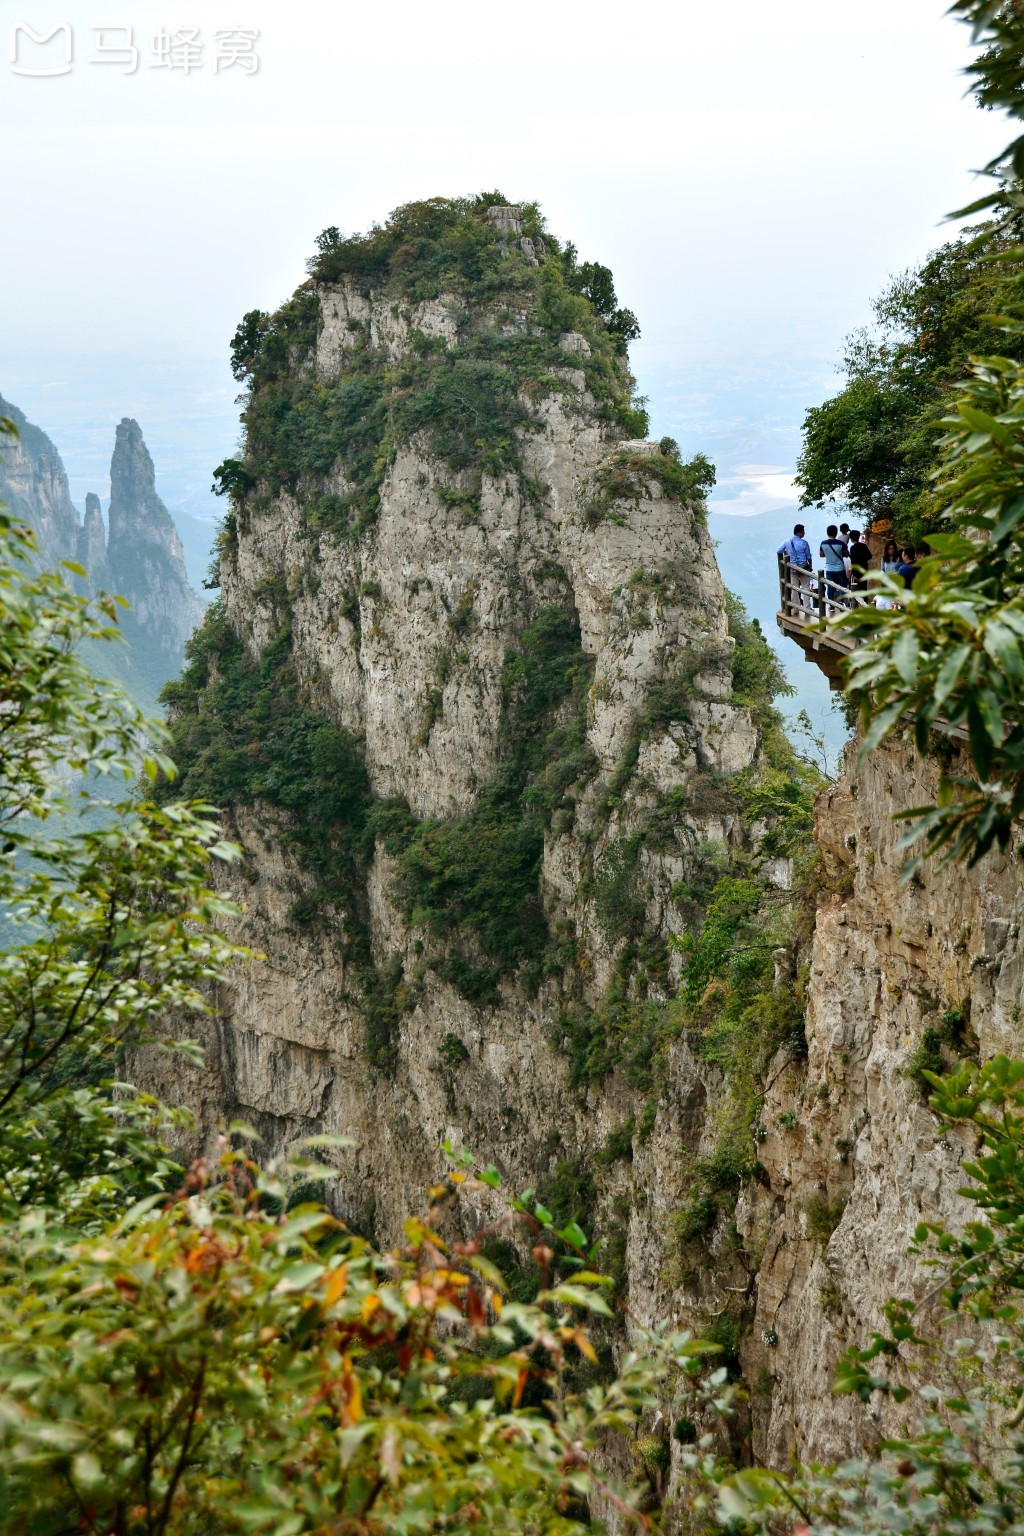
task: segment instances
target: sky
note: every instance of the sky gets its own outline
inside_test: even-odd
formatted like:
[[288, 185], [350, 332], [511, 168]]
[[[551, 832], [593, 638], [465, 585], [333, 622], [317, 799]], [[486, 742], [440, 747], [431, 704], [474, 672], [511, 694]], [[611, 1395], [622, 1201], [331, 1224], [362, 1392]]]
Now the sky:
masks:
[[[836, 390], [844, 335], [871, 319], [871, 298], [953, 232], [943, 215], [979, 194], [972, 172], [1005, 142], [1004, 124], [965, 98], [968, 31], [945, 15], [944, 0], [730, 0], [633, 0], [520, 0], [509, 9], [462, 0], [392, 0], [386, 8], [337, 0], [172, 0], [0, 0], [0, 128], [3, 226], [0, 241], [0, 390], [58, 442], [79, 506], [90, 489], [106, 500], [115, 423], [128, 414], [143, 425], [166, 504], [197, 519], [216, 519], [210, 470], [238, 445], [237, 387], [228, 370], [229, 339], [246, 310], [275, 308], [303, 279], [316, 234], [328, 225], [361, 232], [406, 200], [498, 189], [510, 199], [539, 201], [555, 234], [614, 271], [619, 295], [643, 327], [631, 356], [656, 437], [668, 434], [717, 463], [711, 520], [726, 581], [742, 592], [774, 642], [772, 583], [758, 587], [761, 547], [772, 571], [777, 530], [796, 510], [794, 475], [804, 411]], [[788, 710], [807, 706], [834, 746], [846, 734], [809, 668], [788, 668], [799, 691]]]
[[[656, 436], [666, 432], [717, 460], [720, 510], [749, 514], [788, 505], [803, 410], [833, 390], [843, 334], [868, 318], [871, 295], [945, 237], [941, 216], [974, 194], [970, 173], [1000, 141], [1001, 123], [964, 100], [967, 29], [944, 17], [942, 0], [800, 0], [610, 4], [600, 0], [522, 0], [509, 10], [458, 0], [374, 5], [256, 0], [0, 0], [0, 131], [4, 221], [0, 252], [0, 389], [59, 442], [79, 503], [89, 488], [105, 494], [114, 423], [127, 413], [141, 420], [169, 504], [213, 516], [209, 471], [237, 442], [236, 391], [225, 362], [231, 334], [245, 310], [274, 307], [302, 280], [315, 235], [328, 224], [359, 231], [408, 198], [499, 188], [511, 199], [539, 199], [554, 232], [614, 270], [621, 300], [637, 312], [644, 332], [633, 356]], [[65, 65], [62, 34], [42, 46], [20, 29], [12, 63], [11, 32], [20, 24], [43, 36], [62, 20], [72, 28], [71, 71], [46, 77], [14, 71]], [[237, 34], [258, 32], [241, 54]]]

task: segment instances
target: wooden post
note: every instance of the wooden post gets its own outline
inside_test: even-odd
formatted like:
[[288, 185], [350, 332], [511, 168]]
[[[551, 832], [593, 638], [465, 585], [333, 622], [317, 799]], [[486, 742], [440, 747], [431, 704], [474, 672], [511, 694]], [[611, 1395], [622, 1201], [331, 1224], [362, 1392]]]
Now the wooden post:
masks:
[[784, 555], [777, 556], [779, 571], [780, 593], [780, 607], [784, 616], [788, 616], [787, 569]]
[[819, 622], [824, 625], [826, 621], [826, 597], [825, 574], [823, 569], [819, 569], [818, 576], [817, 605]]

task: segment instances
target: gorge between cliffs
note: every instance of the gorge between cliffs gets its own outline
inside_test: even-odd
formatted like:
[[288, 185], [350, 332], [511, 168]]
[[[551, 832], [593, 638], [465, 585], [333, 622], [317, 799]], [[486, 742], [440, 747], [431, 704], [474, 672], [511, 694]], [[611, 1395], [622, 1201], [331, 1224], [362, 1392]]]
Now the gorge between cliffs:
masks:
[[[394, 1241], [445, 1163], [444, 1144], [469, 1152], [593, 1237], [629, 1315], [603, 1341], [612, 1358], [633, 1326], [669, 1321], [713, 1340], [747, 1393], [741, 1430], [764, 1463], [838, 1459], [872, 1444], [899, 1423], [893, 1404], [866, 1408], [831, 1392], [839, 1354], [879, 1326], [886, 1298], [927, 1288], [907, 1249], [918, 1221], [963, 1219], [960, 1164], [974, 1148], [929, 1112], [919, 1070], [1021, 1048], [1020, 874], [1009, 856], [993, 853], [973, 872], [929, 866], [905, 882], [895, 813], [929, 800], [940, 766], [897, 739], [861, 761], [854, 741], [837, 782], [828, 784], [789, 745], [771, 701], [784, 682], [764, 638], [722, 586], [703, 506], [711, 467], [647, 436], [626, 357], [631, 318], [542, 226], [534, 209], [482, 203], [422, 206], [364, 240], [326, 240], [308, 280], [276, 315], [249, 314], [235, 337], [235, 370], [246, 389], [244, 451], [217, 472], [231, 503], [218, 550], [221, 597], [192, 640], [185, 675], [168, 689], [180, 794], [212, 801], [245, 857], [222, 878], [245, 908], [230, 936], [255, 952], [218, 987], [197, 1066], [152, 1047], [132, 1049], [128, 1077], [195, 1116], [186, 1154], [198, 1155], [234, 1120], [253, 1126], [267, 1155], [321, 1132], [350, 1138], [329, 1196], [338, 1214], [381, 1244]], [[507, 1244], [505, 1268], [528, 1267], [529, 1255]]]

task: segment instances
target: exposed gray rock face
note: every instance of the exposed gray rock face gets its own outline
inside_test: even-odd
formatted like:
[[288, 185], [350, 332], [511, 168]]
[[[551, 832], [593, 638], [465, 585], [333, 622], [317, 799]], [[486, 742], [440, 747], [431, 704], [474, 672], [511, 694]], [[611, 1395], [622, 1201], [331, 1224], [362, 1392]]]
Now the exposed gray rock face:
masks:
[[499, 234], [504, 239], [511, 235], [518, 237], [522, 235], [522, 213], [519, 207], [508, 205], [497, 205], [487, 209], [487, 216]]
[[185, 642], [202, 617], [202, 604], [188, 582], [181, 542], [171, 516], [156, 492], [154, 465], [137, 422], [125, 417], [117, 427], [111, 467], [111, 491], [107, 553], [111, 580], [115, 590], [129, 601], [132, 609], [123, 622], [127, 634], [135, 640], [145, 673], [173, 675], [180, 665]]
[[[972, 1139], [938, 1125], [907, 1068], [926, 1028], [941, 1029], [944, 1015], [963, 1016], [964, 1048], [985, 1057], [1024, 1052], [1024, 958], [1020, 943], [1024, 888], [1019, 863], [1010, 856], [991, 853], [976, 870], [926, 868], [901, 886], [903, 855], [896, 846], [906, 826], [893, 813], [934, 799], [939, 766], [918, 757], [910, 744], [892, 743], [857, 766], [853, 748], [841, 781], [817, 805], [817, 841], [840, 890], [818, 909], [807, 987], [807, 1069], [796, 1073], [780, 1058], [765, 1105], [759, 1158], [767, 1176], [742, 1197], [737, 1221], [749, 1247], [763, 1254], [758, 1273], [754, 1323], [742, 1353], [749, 1380], [767, 1372], [773, 1388], [753, 1400], [759, 1447], [777, 1465], [792, 1451], [827, 1461], [899, 1429], [905, 1409], [861, 1406], [830, 1389], [840, 1352], [883, 1326], [882, 1306], [890, 1295], [924, 1295], [937, 1280], [906, 1254], [916, 1223], [941, 1218], [957, 1223], [975, 1212], [956, 1192], [966, 1181], [960, 1165], [975, 1152]], [[764, 1333], [779, 1340], [767, 1348]]]
[[0, 498], [16, 516], [31, 524], [38, 537], [42, 562], [48, 566], [76, 558], [79, 526], [78, 514], [71, 501], [67, 477], [58, 451], [46, 434], [29, 422], [18, 408], [0, 397], [0, 415], [10, 418], [18, 428], [18, 438], [0, 437]]
[[188, 582], [180, 540], [171, 517], [156, 492], [154, 467], [137, 423], [126, 418], [118, 426], [112, 463], [108, 536], [98, 496], [89, 492], [82, 523], [70, 498], [66, 472], [54, 443], [18, 409], [0, 398], [0, 414], [12, 418], [19, 429], [18, 438], [0, 438], [0, 500], [34, 528], [39, 542], [41, 563], [50, 567], [69, 560], [84, 566], [87, 580], [75, 579], [80, 591], [106, 590], [125, 597], [132, 606], [121, 621], [129, 645], [91, 657], [92, 664], [117, 674], [145, 707], [153, 710], [162, 685], [181, 670], [185, 642], [202, 617], [203, 604]]
[[[540, 431], [524, 435], [522, 450], [526, 475], [542, 489], [534, 500], [525, 500], [517, 477], [481, 477], [478, 512], [469, 517], [441, 493], [452, 491], [452, 472], [416, 445], [399, 451], [383, 485], [381, 516], [365, 546], [340, 545], [327, 534], [311, 547], [301, 508], [286, 495], [246, 530], [234, 560], [222, 562], [222, 587], [228, 616], [256, 653], [276, 634], [281, 615], [273, 591], [287, 589], [297, 666], [322, 689], [342, 724], [363, 739], [374, 791], [404, 797], [418, 816], [451, 816], [467, 810], [496, 765], [505, 651], [516, 641], [531, 601], [556, 600], [568, 590], [579, 617], [585, 651], [597, 658], [592, 704], [592, 742], [608, 775], [613, 772], [650, 683], [670, 672], [697, 644], [708, 649], [707, 687], [714, 698], [728, 698], [731, 688], [723, 589], [703, 519], [667, 500], [653, 475], [643, 495], [592, 531], [582, 510], [599, 472], [617, 455], [658, 455], [658, 445], [610, 440], [578, 373], [566, 371], [566, 389], [539, 402]], [[443, 336], [452, 303], [432, 299], [433, 333], [425, 304], [397, 316], [390, 300], [370, 301], [345, 284], [322, 291], [317, 367], [325, 378], [334, 377], [346, 350], [368, 332], [375, 347], [397, 356], [412, 329]], [[442, 686], [439, 711], [429, 701], [438, 684], [438, 657], [461, 656]], [[724, 703], [709, 751], [714, 756], [725, 719], [743, 714]], [[451, 616], [462, 610], [467, 633], [457, 644]], [[349, 593], [358, 596], [358, 618], [347, 617]], [[652, 585], [627, 585], [641, 571]]]
[[107, 558], [105, 527], [99, 497], [90, 492], [86, 498], [86, 506], [83, 524], [77, 534], [77, 558], [88, 574], [89, 580], [95, 589], [110, 585], [110, 573]]
[[[291, 853], [284, 817], [258, 805], [234, 811], [228, 830], [246, 847], [245, 912], [235, 935], [266, 958], [238, 968], [217, 993], [217, 1013], [196, 1028], [206, 1052], [202, 1068], [146, 1051], [128, 1063], [136, 1080], [196, 1112], [193, 1152], [236, 1116], [260, 1130], [268, 1154], [303, 1134], [326, 1131], [354, 1138], [354, 1150], [339, 1155], [338, 1208], [391, 1241], [439, 1168], [445, 1139], [497, 1164], [513, 1189], [534, 1183], [570, 1156], [593, 1172], [597, 1195], [585, 1222], [621, 1237], [633, 1317], [704, 1329], [741, 1297], [753, 1451], [768, 1462], [848, 1455], [897, 1426], [831, 1394], [840, 1349], [878, 1327], [888, 1295], [924, 1284], [905, 1252], [918, 1219], [960, 1216], [961, 1140], [938, 1131], [906, 1069], [928, 1019], [962, 1011], [983, 1053], [1022, 1049], [1021, 875], [998, 857], [973, 873], [932, 871], [901, 888], [893, 812], [934, 793], [934, 767], [896, 744], [846, 774], [819, 805], [817, 837], [830, 873], [810, 945], [773, 956], [781, 982], [806, 965], [808, 1059], [781, 1053], [768, 1072], [757, 1144], [758, 1176], [744, 1187], [735, 1213], [739, 1242], [716, 1230], [711, 1281], [680, 1272], [676, 1218], [692, 1194], [694, 1160], [712, 1153], [725, 1097], [721, 1075], [683, 1032], [672, 1042], [655, 1109], [627, 1160], [597, 1159], [610, 1134], [645, 1108], [622, 1068], [574, 1085], [561, 1020], [568, 995], [595, 1007], [611, 995], [622, 945], [610, 939], [594, 891], [604, 858], [673, 795], [684, 806], [662, 838], [643, 841], [638, 877], [647, 933], [664, 942], [687, 925], [680, 906], [699, 846], [750, 848], [740, 816], [715, 804], [714, 788], [757, 762], [762, 743], [748, 711], [734, 704], [723, 588], [702, 516], [662, 492], [656, 443], [615, 441], [577, 369], [564, 368], [560, 384], [533, 405], [541, 427], [522, 436], [523, 476], [487, 476], [465, 485], [417, 439], [398, 452], [383, 482], [378, 521], [356, 542], [310, 532], [301, 506], [287, 494], [247, 518], [220, 569], [227, 616], [255, 657], [290, 619], [296, 666], [317, 704], [361, 739], [374, 792], [404, 798], [419, 818], [467, 814], [499, 763], [503, 665], [530, 615], [545, 601], [571, 605], [594, 673], [587, 701], [587, 744], [597, 771], [574, 787], [545, 837], [542, 902], [571, 959], [532, 992], [511, 976], [496, 1003], [478, 1007], [444, 979], [445, 942], [404, 919], [393, 897], [394, 862], [378, 844], [368, 879], [369, 936], [378, 966], [399, 960], [410, 998], [399, 1024], [394, 1071], [371, 1071], [340, 928], [297, 925], [290, 913], [315, 882]], [[411, 328], [443, 327], [449, 306], [402, 308], [342, 284], [322, 289], [316, 368], [334, 378], [349, 347], [366, 342], [397, 357]], [[652, 686], [685, 671], [693, 686], [675, 719], [637, 736]], [[608, 501], [594, 494], [626, 460], [639, 493]], [[791, 867], [780, 858], [764, 871], [780, 892], [790, 885]], [[676, 953], [652, 1000], [665, 1000], [680, 976]]]
[[[510, 975], [495, 1004], [475, 1005], [444, 978], [445, 941], [404, 919], [392, 896], [393, 861], [378, 845], [368, 881], [370, 940], [378, 966], [399, 957], [411, 999], [399, 1023], [394, 1072], [367, 1069], [364, 1023], [338, 929], [296, 926], [289, 913], [314, 881], [294, 860], [280, 815], [258, 806], [235, 811], [229, 829], [246, 847], [245, 917], [237, 934], [267, 959], [238, 969], [218, 992], [216, 1017], [200, 1028], [206, 1063], [198, 1070], [150, 1052], [134, 1058], [129, 1069], [167, 1099], [190, 1104], [197, 1118], [193, 1151], [237, 1115], [260, 1129], [268, 1153], [303, 1134], [327, 1130], [355, 1138], [356, 1148], [340, 1158], [339, 1209], [352, 1216], [374, 1211], [379, 1236], [393, 1237], [433, 1176], [445, 1138], [499, 1164], [511, 1187], [523, 1187], [575, 1154], [592, 1165], [610, 1133], [643, 1104], [620, 1071], [578, 1087], [570, 1081], [559, 1020], [568, 997], [595, 1006], [609, 995], [623, 947], [598, 909], [594, 883], [606, 857], [672, 796], [687, 809], [659, 839], [644, 843], [635, 886], [655, 942], [685, 928], [680, 894], [703, 844], [742, 845], [746, 837], [739, 815], [715, 802], [715, 773], [735, 774], [758, 760], [759, 734], [747, 710], [732, 703], [732, 649], [723, 588], [702, 511], [664, 493], [658, 444], [616, 439], [577, 369], [565, 368], [557, 386], [531, 402], [538, 427], [521, 435], [522, 474], [483, 475], [466, 484], [419, 439], [399, 449], [384, 479], [376, 521], [357, 542], [311, 531], [301, 504], [285, 493], [239, 521], [237, 546], [222, 557], [221, 581], [227, 618], [252, 655], [261, 654], [288, 618], [295, 666], [317, 704], [360, 739], [375, 794], [403, 798], [421, 819], [470, 813], [499, 763], [505, 662], [534, 614], [551, 603], [573, 612], [594, 673], [586, 708], [589, 776], [582, 775], [545, 837], [541, 894], [548, 919], [573, 958], [534, 992]], [[688, 1160], [714, 1138], [703, 1112], [719, 1086], [714, 1069], [679, 1045], [650, 1135], [633, 1164], [603, 1173], [594, 1222], [626, 1224], [632, 1298], [639, 1318], [692, 1314], [692, 1300], [669, 1282], [673, 1211], [685, 1196]], [[348, 349], [370, 338], [391, 357], [425, 314], [338, 284], [322, 289], [316, 364], [323, 378], [335, 377]], [[690, 680], [675, 717], [655, 730], [639, 730], [653, 687], [683, 674]], [[656, 1003], [674, 989], [682, 958], [673, 953], [649, 996]], [[611, 1207], [634, 1186], [629, 1216], [612, 1218]], [[611, 475], [628, 475], [630, 491], [608, 493]], [[441, 1046], [454, 1039], [464, 1054], [456, 1068]]]
[[567, 354], [574, 354], [586, 357], [590, 355], [591, 349], [589, 344], [584, 336], [577, 332], [564, 332], [559, 341], [560, 349]]

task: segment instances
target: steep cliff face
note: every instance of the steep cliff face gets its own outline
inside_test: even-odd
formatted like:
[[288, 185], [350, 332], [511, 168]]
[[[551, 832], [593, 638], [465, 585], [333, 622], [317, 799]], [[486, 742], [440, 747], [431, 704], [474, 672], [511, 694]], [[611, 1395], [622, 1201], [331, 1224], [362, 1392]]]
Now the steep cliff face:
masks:
[[0, 415], [12, 420], [18, 429], [18, 436], [0, 438], [0, 497], [16, 516], [30, 523], [36, 531], [42, 557], [48, 565], [76, 557], [79, 519], [71, 500], [66, 472], [55, 445], [39, 428], [28, 422], [23, 413], [0, 395]]
[[114, 670], [147, 709], [155, 709], [157, 697], [165, 682], [180, 670], [186, 641], [202, 617], [203, 604], [188, 582], [181, 545], [172, 518], [156, 493], [154, 467], [137, 423], [126, 418], [118, 425], [112, 462], [108, 537], [98, 496], [88, 493], [83, 521], [71, 500], [66, 472], [55, 444], [19, 410], [0, 398], [0, 414], [14, 420], [19, 436], [0, 440], [0, 500], [36, 530], [42, 563], [52, 566], [68, 560], [83, 565], [88, 577], [78, 583], [83, 592], [105, 590], [124, 596], [131, 606], [122, 619], [127, 647], [92, 659], [101, 669]]
[[77, 534], [77, 560], [86, 570], [89, 580], [95, 588], [110, 589], [110, 571], [107, 557], [106, 532], [99, 498], [93, 493], [87, 493], [83, 523]]
[[1012, 1044], [1021, 982], [1014, 944], [1018, 882], [1007, 864], [900, 888], [891, 809], [926, 794], [929, 767], [890, 747], [818, 802], [819, 869], [810, 855], [809, 774], [783, 743], [768, 700], [778, 680], [764, 640], [729, 606], [702, 516], [703, 469], [642, 438], [616, 315], [597, 310], [571, 254], [527, 211], [472, 203], [406, 210], [376, 235], [330, 247], [309, 284], [275, 317], [248, 315], [236, 339], [236, 367], [249, 381], [246, 455], [219, 471], [233, 501], [221, 546], [222, 605], [206, 620], [174, 699], [181, 792], [212, 797], [245, 851], [238, 936], [264, 957], [236, 970], [202, 1029], [203, 1067], [147, 1051], [128, 1063], [136, 1077], [195, 1112], [194, 1151], [236, 1116], [257, 1127], [269, 1152], [312, 1131], [351, 1136], [334, 1197], [344, 1214], [389, 1240], [437, 1171], [446, 1139], [497, 1164], [512, 1187], [537, 1186], [552, 1209], [603, 1237], [605, 1262], [639, 1322], [671, 1319], [711, 1333], [749, 1384], [751, 1442], [760, 1457], [839, 1455], [874, 1439], [879, 1425], [831, 1397], [831, 1375], [841, 1346], [870, 1332], [889, 1293], [915, 1281], [905, 1248], [919, 1216], [955, 1211], [960, 1143], [937, 1134], [912, 1074], [916, 1053]]
[[1024, 971], [1019, 940], [1024, 884], [1018, 859], [993, 853], [975, 870], [926, 868], [901, 885], [905, 856], [896, 846], [906, 824], [893, 821], [895, 813], [935, 799], [938, 763], [920, 758], [909, 743], [893, 743], [858, 765], [852, 747], [842, 779], [817, 804], [816, 838], [840, 888], [818, 910], [809, 959], [806, 1026], [809, 1052], [805, 1071], [796, 1074], [780, 1057], [766, 1098], [759, 1155], [766, 1177], [743, 1193], [738, 1220], [747, 1245], [761, 1251], [755, 1319], [743, 1353], [749, 1379], [767, 1383], [753, 1407], [764, 1453], [779, 1462], [793, 1449], [831, 1459], [898, 1427], [899, 1413], [831, 1397], [831, 1380], [842, 1348], [869, 1339], [889, 1295], [924, 1295], [936, 1278], [907, 1255], [908, 1244], [919, 1220], [965, 1220], [970, 1208], [959, 1196], [961, 1162], [975, 1151], [974, 1143], [936, 1123], [915, 1069], [941, 1070], [963, 1056], [1020, 1055], [1024, 1045]]
[[[198, 1112], [197, 1143], [236, 1114], [258, 1126], [271, 1149], [307, 1131], [340, 1131], [359, 1145], [341, 1160], [340, 1206], [387, 1236], [417, 1203], [447, 1137], [500, 1164], [513, 1185], [541, 1184], [552, 1203], [603, 1230], [642, 1313], [689, 1305], [675, 1282], [673, 1215], [692, 1189], [695, 1161], [725, 1147], [718, 1181], [733, 1191], [750, 1156], [752, 1097], [731, 1098], [720, 1061], [693, 1048], [675, 997], [681, 984], [699, 998], [718, 962], [670, 943], [715, 899], [722, 934], [744, 927], [789, 877], [778, 806], [758, 794], [786, 752], [768, 703], [776, 673], [764, 640], [728, 608], [701, 506], [707, 467], [640, 438], [621, 336], [587, 297], [573, 260], [526, 216], [452, 210], [460, 261], [425, 294], [423, 273], [402, 268], [402, 252], [344, 251], [276, 317], [248, 316], [236, 342], [236, 362], [251, 373], [246, 457], [220, 471], [235, 493], [221, 549], [222, 604], [193, 644], [193, 664], [175, 692], [181, 793], [204, 793], [230, 808], [230, 826], [246, 849], [244, 938], [266, 956], [222, 989], [200, 1073], [154, 1058], [135, 1067]], [[799, 1030], [790, 998], [747, 1041], [752, 1059]], [[736, 1000], [772, 985], [772, 963], [761, 941]]]
[[127, 599], [131, 608], [122, 621], [140, 677], [155, 693], [168, 677], [174, 676], [181, 664], [185, 643], [202, 617], [203, 605], [188, 581], [181, 542], [171, 516], [156, 492], [154, 465], [137, 422], [125, 417], [117, 427], [112, 461], [107, 560], [112, 588]]

